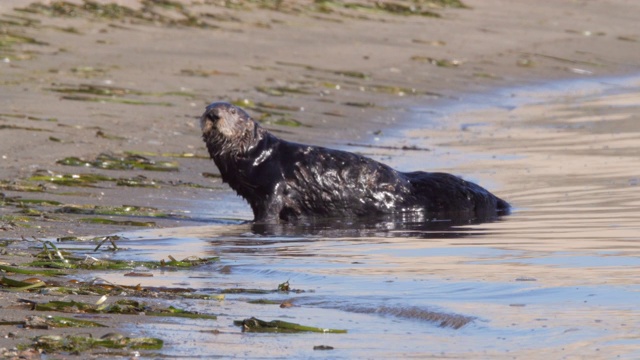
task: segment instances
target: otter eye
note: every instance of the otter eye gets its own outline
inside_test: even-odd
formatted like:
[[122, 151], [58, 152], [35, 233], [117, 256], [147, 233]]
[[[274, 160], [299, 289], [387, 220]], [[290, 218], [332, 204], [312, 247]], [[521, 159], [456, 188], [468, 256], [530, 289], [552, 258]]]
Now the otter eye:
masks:
[[235, 108], [231, 107], [229, 110], [229, 111], [232, 115], [236, 115], [237, 112]]

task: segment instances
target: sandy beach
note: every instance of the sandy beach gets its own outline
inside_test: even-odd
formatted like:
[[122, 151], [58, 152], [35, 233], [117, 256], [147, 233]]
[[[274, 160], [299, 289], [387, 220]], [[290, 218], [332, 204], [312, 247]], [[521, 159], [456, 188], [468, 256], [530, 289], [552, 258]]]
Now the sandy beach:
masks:
[[[465, 3], [469, 8], [432, 8], [440, 17], [399, 15], [382, 11], [333, 7], [321, 11], [309, 2], [285, 2], [278, 10], [249, 3], [226, 7], [203, 1], [176, 3], [173, 7], [122, 1], [116, 4], [133, 10], [103, 14], [78, 7], [54, 8], [55, 1], [36, 6], [27, 1], [9, 1], [2, 4], [3, 21], [1, 121], [0, 164], [4, 196], [22, 196], [11, 183], [50, 188], [38, 197], [70, 204], [116, 206], [127, 205], [167, 208], [167, 202], [150, 200], [144, 189], [127, 189], [122, 186], [81, 187], [82, 196], [57, 196], [56, 183], [38, 182], [22, 183], [40, 170], [54, 174], [99, 173], [118, 178], [129, 178], [144, 174], [147, 178], [221, 188], [218, 179], [203, 178], [202, 172], [216, 173], [214, 164], [181, 157], [161, 157], [165, 154], [205, 157], [197, 120], [207, 103], [223, 100], [243, 104], [273, 131], [290, 140], [339, 147], [348, 142], [367, 142], [403, 121], [406, 105], [428, 106], [442, 100], [464, 101], [465, 94], [508, 86], [538, 83], [556, 79], [631, 73], [637, 70], [638, 28], [632, 15], [638, 6], [631, 2], [552, 1], [530, 5], [526, 2], [486, 1]], [[157, 154], [152, 160], [177, 162], [179, 172], [104, 171], [59, 165], [55, 162], [71, 156], [92, 162], [100, 153], [121, 154], [126, 152]], [[26, 226], [3, 220], [4, 237], [34, 236], [47, 237], [109, 233], [122, 229], [117, 226], [68, 226], [76, 217], [29, 217]], [[196, 188], [165, 186], [152, 192], [164, 199], [207, 197]], [[3, 206], [3, 216], [15, 213], [17, 209]]]
[[[399, 148], [408, 144], [427, 149], [423, 168], [401, 162], [402, 170], [444, 170], [460, 174], [446, 149], [493, 156], [464, 166], [463, 174], [486, 181], [490, 190], [503, 194], [519, 208], [536, 208], [539, 198], [527, 191], [515, 175], [526, 176], [532, 167], [555, 174], [558, 182], [586, 170], [574, 152], [587, 149], [557, 146], [546, 132], [530, 132], [528, 126], [514, 130], [501, 112], [477, 112], [478, 123], [499, 119], [476, 132], [462, 132], [473, 120], [452, 118], [448, 126], [435, 129], [415, 121], [415, 107], [424, 112], [444, 104], [465, 104], [477, 95], [524, 86], [538, 86], [555, 81], [600, 78], [639, 73], [640, 29], [637, 20], [640, 4], [633, 1], [464, 1], [464, 6], [445, 6], [440, 2], [371, 2], [295, 1], [267, 2], [195, 0], [170, 2], [125, 0], [88, 2], [28, 1], [9, 0], [0, 5], [0, 240], [63, 238], [67, 236], [101, 236], [147, 228], [160, 229], [252, 220], [250, 209], [223, 184], [202, 143], [198, 120], [208, 103], [225, 100], [244, 107], [274, 133], [288, 140], [353, 150], [355, 145], [383, 144]], [[556, 126], [545, 117], [550, 113], [564, 125], [571, 99], [557, 107], [525, 107], [507, 116], [537, 119], [531, 127]], [[585, 101], [586, 106], [600, 106], [597, 114], [579, 114], [589, 122], [590, 116], [616, 119], [616, 107]], [[467, 277], [445, 256], [434, 274]], [[11, 348], [33, 334], [20, 330], [10, 330], [19, 336], [0, 339], [0, 348]], [[518, 162], [493, 161], [522, 146], [521, 154], [535, 154]], [[475, 277], [503, 280], [505, 268], [498, 266]], [[557, 175], [545, 161], [555, 154], [557, 163], [574, 165]], [[614, 123], [616, 134], [635, 129], [629, 122]], [[0, 263], [13, 264], [20, 256], [4, 252]], [[393, 159], [395, 152], [370, 151], [380, 159]], [[490, 171], [512, 171], [508, 177], [491, 178]], [[605, 271], [592, 284], [602, 284], [612, 273]], [[498, 223], [487, 225], [498, 233], [509, 230]], [[544, 251], [557, 245], [541, 242], [535, 249]], [[603, 160], [599, 168], [623, 171]], [[533, 278], [545, 272], [537, 268], [524, 274]], [[0, 298], [14, 303], [18, 298], [6, 292]], [[633, 104], [636, 97], [607, 99]], [[633, 135], [623, 148], [633, 153]], [[562, 273], [568, 278], [579, 277], [579, 270]], [[10, 319], [24, 317], [29, 311], [22, 309]], [[399, 138], [397, 129], [406, 129], [407, 138]], [[0, 309], [3, 319], [8, 319], [7, 310], [18, 307]], [[621, 243], [632, 235], [622, 234]], [[517, 241], [510, 249], [520, 249]]]

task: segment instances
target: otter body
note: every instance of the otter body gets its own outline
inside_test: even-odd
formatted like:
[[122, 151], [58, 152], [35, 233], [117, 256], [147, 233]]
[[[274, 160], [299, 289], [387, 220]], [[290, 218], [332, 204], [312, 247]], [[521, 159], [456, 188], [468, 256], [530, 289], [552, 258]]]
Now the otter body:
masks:
[[384, 215], [419, 214], [425, 219], [474, 218], [491, 218], [508, 212], [509, 205], [480, 186], [450, 174], [421, 172], [401, 172], [369, 158], [348, 152], [294, 143], [279, 139], [263, 128], [241, 109], [227, 103], [214, 103], [208, 106], [201, 119], [203, 137], [211, 157], [221, 172], [222, 179], [249, 203], [254, 213], [254, 221], [294, 221], [301, 218], [314, 217], [366, 217]]

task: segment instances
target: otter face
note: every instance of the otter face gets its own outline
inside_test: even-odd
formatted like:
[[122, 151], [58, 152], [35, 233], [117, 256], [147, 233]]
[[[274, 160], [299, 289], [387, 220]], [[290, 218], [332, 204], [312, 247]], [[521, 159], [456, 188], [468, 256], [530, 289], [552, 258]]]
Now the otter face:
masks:
[[240, 133], [246, 128], [246, 123], [252, 123], [251, 117], [241, 109], [231, 104], [222, 102], [217, 102], [209, 105], [201, 118], [201, 127], [204, 135], [212, 135], [217, 132], [225, 137], [231, 138]]
[[258, 126], [248, 114], [240, 108], [228, 103], [220, 102], [209, 104], [200, 120], [203, 137], [211, 154], [235, 153], [236, 154], [246, 151], [254, 144], [256, 131]]

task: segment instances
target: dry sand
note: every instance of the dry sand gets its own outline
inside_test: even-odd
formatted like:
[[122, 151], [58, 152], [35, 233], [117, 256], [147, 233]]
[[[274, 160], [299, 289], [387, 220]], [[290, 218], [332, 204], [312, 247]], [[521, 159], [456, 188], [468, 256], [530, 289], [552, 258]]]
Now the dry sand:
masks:
[[[189, 201], [210, 198], [212, 193], [229, 193], [218, 178], [203, 177], [204, 172], [217, 173], [213, 163], [207, 160], [197, 121], [207, 103], [220, 100], [245, 102], [253, 115], [265, 114], [264, 126], [290, 140], [340, 147], [352, 142], [369, 142], [374, 136], [383, 138], [407, 116], [407, 106], [428, 106], [443, 101], [465, 101], [466, 95], [508, 86], [545, 83], [549, 80], [637, 73], [640, 47], [639, 3], [632, 1], [548, 1], [538, 2], [497, 0], [493, 1], [466, 1], [468, 9], [434, 9], [442, 18], [397, 15], [335, 7], [333, 12], [318, 12], [311, 2], [282, 2], [278, 10], [253, 5], [225, 7], [214, 1], [183, 1], [184, 7], [156, 7], [153, 22], [128, 15], [113, 20], [82, 12], [72, 18], [13, 10], [29, 6], [30, 1], [3, 1], [0, 5], [0, 91], [0, 239], [51, 238], [72, 235], [104, 235], [135, 228], [122, 223], [109, 225], [81, 222], [82, 218], [99, 217], [125, 221], [153, 221], [156, 227], [167, 227], [208, 221], [194, 216], [182, 219], [55, 213], [60, 206], [21, 205], [19, 198], [57, 201], [64, 205], [107, 206], [137, 205], [181, 215], [190, 210]], [[179, 172], [123, 171], [64, 166], [55, 162], [70, 156], [91, 160], [102, 153], [121, 154], [128, 151], [141, 153], [153, 160], [178, 162]], [[93, 173], [126, 180], [141, 175], [162, 184], [157, 188], [119, 187], [115, 181], [99, 182], [96, 187], [68, 187], [42, 180], [28, 180], [39, 169], [51, 174]], [[120, 1], [116, 3], [140, 10], [137, 1]], [[11, 339], [4, 339], [0, 347], [14, 345]], [[40, 192], [22, 191], [39, 186]], [[423, 146], [436, 147], [436, 140]], [[213, 200], [210, 206], [225, 206]], [[248, 219], [246, 211], [237, 217]]]

